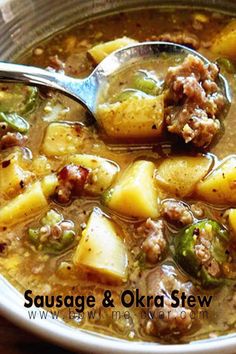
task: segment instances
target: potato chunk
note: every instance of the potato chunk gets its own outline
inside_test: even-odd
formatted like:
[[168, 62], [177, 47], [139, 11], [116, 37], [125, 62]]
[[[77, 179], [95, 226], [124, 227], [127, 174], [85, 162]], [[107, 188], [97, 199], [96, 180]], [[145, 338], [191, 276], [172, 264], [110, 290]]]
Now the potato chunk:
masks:
[[96, 113], [98, 121], [108, 136], [116, 138], [151, 138], [161, 136], [164, 118], [164, 95], [160, 95], [156, 97], [146, 97], [138, 99], [133, 97], [131, 97], [124, 101], [110, 104], [101, 104], [99, 105]]
[[55, 191], [57, 186], [58, 186], [58, 178], [56, 174], [51, 174], [44, 177], [41, 182], [41, 186], [44, 194], [47, 198], [54, 194]]
[[53, 194], [55, 190], [57, 182], [55, 175], [51, 175], [54, 177], [49, 178], [49, 176], [45, 177], [41, 182], [37, 181], [25, 190], [25, 192], [19, 195], [10, 201], [0, 209], [0, 227], [9, 226], [16, 224], [24, 220], [28, 217], [33, 215], [48, 206], [47, 198], [49, 194]]
[[214, 53], [234, 59], [236, 59], [236, 20], [233, 20], [227, 25], [223, 29], [220, 33], [217, 33], [216, 37], [212, 45], [211, 49]]
[[95, 208], [90, 216], [86, 229], [82, 232], [82, 237], [76, 250], [73, 261], [77, 266], [93, 272], [103, 277], [116, 281], [126, 281], [127, 277], [127, 268], [128, 262], [127, 251], [124, 242], [120, 237], [114, 223], [104, 215], [100, 209]]
[[211, 203], [217, 203], [221, 204], [228, 203], [236, 203], [236, 157], [235, 155], [227, 159], [208, 176], [203, 180], [199, 182], [196, 189], [196, 193], [198, 197]]
[[114, 40], [99, 44], [93, 47], [88, 51], [89, 55], [92, 57], [96, 64], [100, 63], [104, 58], [113, 52], [124, 47], [134, 44], [139, 42], [127, 37], [123, 37], [115, 40]]
[[90, 170], [88, 181], [85, 185], [85, 190], [93, 194], [97, 195], [101, 194], [110, 187], [114, 180], [120, 168], [113, 162], [101, 157], [93, 155], [83, 154], [77, 154], [69, 157], [69, 162], [86, 168]]
[[122, 214], [133, 217], [148, 218], [148, 217], [155, 218], [159, 216], [158, 205], [158, 192], [154, 185], [154, 181], [153, 177], [155, 166], [153, 162], [141, 160], [133, 163], [124, 173], [112, 189], [105, 193], [104, 198], [104, 203], [110, 208]]
[[16, 224], [20, 221], [24, 219], [28, 216], [33, 214], [41, 209], [45, 208], [47, 205], [47, 201], [43, 192], [41, 186], [40, 182], [37, 182], [27, 189], [24, 193], [19, 195], [4, 206], [0, 210], [0, 227]]
[[22, 156], [22, 152], [18, 150], [8, 155], [5, 159], [1, 161], [0, 166], [0, 195], [10, 197], [16, 195], [29, 181], [33, 174], [26, 170], [23, 161]]
[[43, 155], [38, 155], [33, 159], [31, 164], [30, 167], [31, 171], [32, 171], [37, 175], [35, 176], [41, 177], [46, 175], [50, 173], [52, 169], [52, 167], [49, 162], [47, 157]]
[[236, 239], [236, 209], [230, 209], [229, 212], [228, 216], [229, 220], [229, 224], [231, 229], [232, 230], [234, 235], [234, 239]]
[[41, 150], [47, 157], [59, 156], [76, 153], [82, 145], [82, 140], [80, 132], [82, 126], [78, 125], [75, 125], [63, 123], [52, 123], [48, 125]]
[[206, 176], [209, 171], [212, 164], [212, 158], [205, 156], [192, 157], [186, 156], [177, 156], [173, 157], [170, 157], [166, 159], [160, 164], [155, 173], [155, 177], [158, 185], [170, 194], [179, 197], [184, 197], [189, 196], [193, 193], [197, 183]]

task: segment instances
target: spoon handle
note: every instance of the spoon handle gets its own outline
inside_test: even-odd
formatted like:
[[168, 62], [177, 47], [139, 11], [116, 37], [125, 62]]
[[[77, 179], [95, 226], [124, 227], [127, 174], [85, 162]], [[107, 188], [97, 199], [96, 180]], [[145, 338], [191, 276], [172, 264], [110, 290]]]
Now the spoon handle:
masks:
[[27, 85], [38, 86], [42, 86], [58, 90], [79, 102], [87, 108], [93, 113], [94, 109], [95, 96], [95, 89], [92, 88], [92, 81], [93, 81], [91, 76], [85, 79], [78, 79], [72, 78], [63, 74], [58, 73], [49, 71], [36, 67], [18, 64], [7, 63], [5, 62], [0, 62], [0, 82], [17, 83], [23, 83]]

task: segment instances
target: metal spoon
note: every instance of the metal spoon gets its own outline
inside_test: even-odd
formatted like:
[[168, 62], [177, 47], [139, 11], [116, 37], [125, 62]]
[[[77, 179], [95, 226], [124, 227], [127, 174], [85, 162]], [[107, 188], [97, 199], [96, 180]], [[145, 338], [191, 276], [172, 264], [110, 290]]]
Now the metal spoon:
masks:
[[[109, 77], [126, 65], [137, 61], [143, 58], [153, 58], [158, 57], [161, 53], [178, 54], [187, 55], [192, 54], [200, 58], [205, 63], [209, 65], [210, 61], [195, 51], [184, 46], [166, 42], [147, 42], [136, 44], [119, 50], [111, 54], [101, 62], [87, 78], [83, 79], [77, 79], [58, 73], [52, 72], [39, 68], [30, 66], [0, 62], [0, 81], [5, 82], [23, 83], [28, 85], [43, 86], [61, 91], [68, 96], [76, 100], [84, 106], [95, 116], [96, 114], [96, 102], [99, 91], [105, 82], [109, 81]], [[220, 73], [219, 78], [219, 84], [229, 103], [231, 102], [231, 98], [229, 86], [227, 81]]]

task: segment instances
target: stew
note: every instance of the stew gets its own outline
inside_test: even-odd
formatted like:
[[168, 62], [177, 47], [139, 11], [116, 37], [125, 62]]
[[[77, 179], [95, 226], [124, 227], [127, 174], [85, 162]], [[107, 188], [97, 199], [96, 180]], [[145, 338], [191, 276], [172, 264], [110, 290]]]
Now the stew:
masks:
[[[74, 326], [130, 340], [155, 341], [161, 343], [183, 343], [235, 332], [236, 320], [236, 122], [235, 82], [236, 72], [236, 20], [229, 15], [201, 10], [164, 10], [153, 9], [118, 14], [94, 20], [56, 34], [27, 51], [18, 61], [23, 63], [40, 66], [78, 78], [86, 77], [101, 60], [114, 50], [141, 41], [167, 41], [182, 44], [198, 51], [211, 60], [212, 64], [206, 65], [196, 56], [169, 55], [164, 53], [159, 59], [141, 60], [115, 74], [101, 92], [97, 104], [97, 122], [81, 106], [57, 92], [14, 84], [0, 84], [0, 271], [23, 293], [31, 288], [32, 296], [48, 296], [53, 305], [39, 304], [50, 310], [60, 308], [60, 318]], [[76, 306], [68, 313], [68, 306], [62, 301], [58, 307], [55, 298], [59, 296], [93, 295], [96, 299], [96, 316], [87, 316], [85, 311], [76, 312]], [[228, 105], [219, 82], [219, 73], [223, 74], [230, 84], [233, 103]], [[132, 301], [131, 291], [136, 296], [152, 296], [143, 306], [134, 301], [127, 309], [121, 304], [120, 297], [126, 295], [126, 302]], [[102, 303], [106, 291], [111, 292], [116, 308], [103, 308]], [[213, 297], [209, 306], [201, 306], [200, 302], [192, 303], [198, 297]], [[172, 306], [173, 294], [177, 307]], [[158, 298], [163, 306], [157, 307]], [[180, 297], [184, 293], [188, 301]]]

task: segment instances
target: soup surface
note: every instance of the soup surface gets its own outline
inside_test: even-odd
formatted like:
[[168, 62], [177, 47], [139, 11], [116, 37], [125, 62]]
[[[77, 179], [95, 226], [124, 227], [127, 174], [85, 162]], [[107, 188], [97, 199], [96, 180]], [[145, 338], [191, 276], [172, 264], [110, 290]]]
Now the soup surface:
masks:
[[[39, 66], [80, 78], [86, 77], [101, 60], [114, 50], [141, 41], [168, 41], [185, 45], [198, 51], [213, 62], [209, 66], [196, 56], [170, 55], [164, 53], [157, 59], [141, 60], [115, 74], [104, 86], [98, 98], [96, 121], [77, 103], [57, 92], [18, 85], [1, 84], [0, 89], [0, 271], [22, 292], [29, 290], [26, 300], [27, 305], [35, 296], [38, 305], [59, 314], [60, 318], [74, 326], [130, 340], [155, 341], [161, 343], [183, 343], [235, 332], [236, 320], [235, 310], [236, 306], [235, 284], [236, 274], [236, 105], [234, 97], [236, 70], [236, 19], [220, 13], [195, 10], [163, 10], [153, 9], [119, 14], [85, 23], [64, 31], [38, 44], [19, 58], [17, 62]], [[233, 100], [229, 106], [219, 80], [219, 72], [228, 79]], [[114, 306], [106, 307], [103, 301], [106, 295], [114, 300]]]

